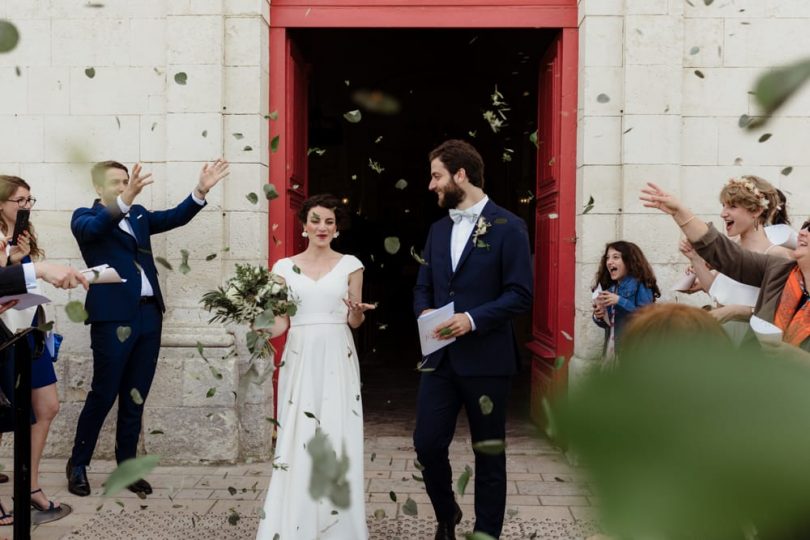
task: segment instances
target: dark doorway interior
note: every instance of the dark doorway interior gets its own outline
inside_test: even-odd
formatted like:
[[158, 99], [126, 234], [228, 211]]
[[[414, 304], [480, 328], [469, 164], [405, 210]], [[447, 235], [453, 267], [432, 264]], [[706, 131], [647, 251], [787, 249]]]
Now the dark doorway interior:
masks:
[[[531, 30], [301, 30], [293, 36], [310, 67], [309, 125], [309, 194], [329, 192], [341, 197], [352, 214], [352, 224], [335, 245], [336, 250], [356, 255], [366, 264], [364, 298], [380, 305], [356, 335], [363, 379], [364, 409], [368, 422], [396, 435], [411, 430], [419, 375], [414, 368], [419, 356], [411, 293], [419, 265], [409, 251], [421, 252], [430, 224], [444, 214], [427, 188], [429, 177], [428, 152], [447, 138], [463, 138], [476, 145], [486, 163], [486, 191], [491, 199], [526, 219], [533, 242], [536, 153], [530, 134], [536, 130], [539, 62], [551, 36], [548, 31]], [[523, 375], [515, 378], [511, 418], [518, 424], [529, 417], [529, 356], [526, 352]], [[520, 343], [530, 340], [531, 323], [528, 315], [516, 323]], [[385, 238], [398, 238], [400, 248], [395, 254], [386, 251]], [[488, 111], [504, 124], [495, 132], [484, 115]], [[358, 109], [363, 118], [352, 124], [343, 114]]]

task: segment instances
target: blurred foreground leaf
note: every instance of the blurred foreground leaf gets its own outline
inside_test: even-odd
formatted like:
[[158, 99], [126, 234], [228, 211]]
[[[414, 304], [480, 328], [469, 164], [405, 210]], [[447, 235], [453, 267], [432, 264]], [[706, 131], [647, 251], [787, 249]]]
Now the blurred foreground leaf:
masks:
[[4, 53], [9, 52], [17, 46], [20, 36], [18, 30], [14, 24], [6, 20], [0, 19], [0, 53]]
[[158, 463], [160, 457], [156, 455], [147, 455], [124, 461], [111, 473], [104, 483], [104, 487], [103, 496], [109, 497], [114, 495], [129, 485], [143, 478], [153, 470]]
[[306, 445], [307, 451], [312, 458], [312, 469], [310, 478], [309, 489], [310, 496], [317, 501], [327, 496], [336, 508], [347, 509], [350, 505], [350, 499], [349, 484], [346, 477], [349, 465], [349, 461], [344, 449], [343, 455], [339, 458], [327, 436], [318, 428], [313, 436]]
[[810, 77], [810, 57], [798, 62], [772, 70], [758, 78], [754, 88], [754, 97], [766, 115], [772, 114], [780, 108]]
[[68, 317], [72, 322], [83, 323], [88, 318], [88, 314], [85, 310], [81, 302], [76, 300], [68, 302], [65, 306], [65, 310]]

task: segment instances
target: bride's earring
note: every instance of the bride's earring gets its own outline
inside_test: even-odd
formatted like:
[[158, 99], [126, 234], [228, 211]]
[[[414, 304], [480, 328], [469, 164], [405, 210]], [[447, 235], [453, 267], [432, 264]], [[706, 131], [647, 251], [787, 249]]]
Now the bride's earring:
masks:
[[335, 238], [337, 238], [339, 235], [339, 231], [336, 231], [333, 236]]
[[306, 231], [302, 231], [301, 236], [306, 238], [307, 236], [308, 238], [308, 233]]

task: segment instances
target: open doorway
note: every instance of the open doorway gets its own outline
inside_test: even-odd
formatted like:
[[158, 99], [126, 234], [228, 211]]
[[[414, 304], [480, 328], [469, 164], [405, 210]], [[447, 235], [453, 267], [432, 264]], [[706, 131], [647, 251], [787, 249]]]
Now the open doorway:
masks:
[[[308, 67], [308, 194], [330, 192], [343, 199], [352, 216], [352, 227], [337, 240], [335, 249], [358, 256], [365, 265], [364, 299], [379, 302], [379, 308], [356, 334], [362, 375], [366, 422], [390, 428], [393, 435], [412, 428], [419, 374], [413, 369], [419, 357], [411, 291], [420, 265], [410, 252], [420, 253], [430, 225], [444, 214], [427, 188], [429, 177], [428, 152], [447, 138], [465, 138], [477, 147], [486, 163], [486, 191], [492, 200], [526, 220], [534, 246], [535, 219], [534, 198], [537, 182], [537, 150], [530, 135], [537, 129], [539, 64], [554, 34], [547, 30], [514, 30], [310, 29], [290, 32]], [[523, 376], [516, 377], [511, 402], [511, 425], [519, 424], [529, 416], [530, 354], [525, 350]], [[519, 343], [531, 341], [531, 319], [529, 315], [515, 322]], [[361, 120], [349, 113], [359, 109]], [[391, 241], [400, 245], [395, 254]]]

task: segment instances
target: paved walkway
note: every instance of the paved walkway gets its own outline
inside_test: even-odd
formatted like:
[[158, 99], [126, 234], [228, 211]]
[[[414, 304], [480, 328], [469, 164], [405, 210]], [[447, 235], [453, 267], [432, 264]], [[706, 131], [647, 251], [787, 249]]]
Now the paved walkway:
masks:
[[[114, 466], [113, 462], [94, 462], [89, 475], [94, 494], [83, 499], [67, 493], [63, 459], [50, 459], [43, 462], [42, 485], [48, 494], [73, 506], [73, 514], [59, 521], [37, 527], [31, 538], [44, 540], [61, 538], [91, 519], [103, 504], [102, 511], [133, 512], [152, 511], [172, 513], [227, 514], [234, 510], [243, 515], [256, 515], [261, 507], [272, 468], [264, 463], [243, 464], [230, 466], [160, 466], [147, 477], [156, 491], [144, 501], [126, 490], [110, 501], [100, 497], [101, 484]], [[516, 435], [508, 439], [508, 483], [507, 514], [525, 519], [577, 520], [591, 518], [593, 500], [587, 487], [576, 481], [575, 473], [561, 454], [546, 441], [526, 435]], [[366, 440], [366, 509], [369, 516], [382, 509], [388, 518], [402, 515], [402, 505], [409, 495], [417, 504], [419, 518], [433, 521], [432, 511], [422, 483], [412, 477], [421, 475], [413, 465], [414, 452], [409, 436], [373, 436]], [[450, 449], [456, 479], [466, 464], [474, 465], [468, 439], [461, 436]], [[459, 500], [466, 517], [473, 515], [473, 480], [464, 497]], [[0, 496], [5, 504], [10, 502], [11, 484], [5, 484], [0, 487]], [[11, 527], [2, 527], [0, 531], [0, 538], [11, 537]], [[398, 495], [396, 504], [390, 497], [391, 490]], [[138, 538], [137, 531], [131, 531], [131, 538]], [[230, 526], [223, 522], [224, 532]]]

